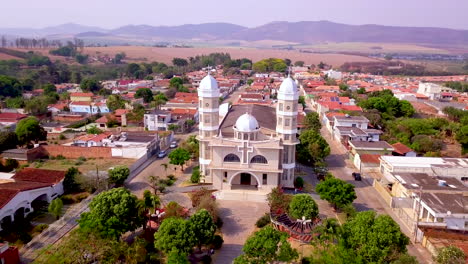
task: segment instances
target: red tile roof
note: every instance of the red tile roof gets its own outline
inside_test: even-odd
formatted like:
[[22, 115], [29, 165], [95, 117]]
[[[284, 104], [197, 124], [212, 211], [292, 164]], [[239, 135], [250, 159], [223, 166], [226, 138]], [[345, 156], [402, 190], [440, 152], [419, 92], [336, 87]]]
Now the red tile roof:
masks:
[[196, 114], [198, 110], [196, 109], [191, 109], [179, 108], [175, 108], [177, 109], [172, 109], [171, 112], [172, 115], [194, 115]]
[[13, 122], [18, 121], [22, 119], [27, 117], [27, 115], [25, 115], [17, 113], [0, 113], [0, 122]]
[[1, 189], [0, 187], [0, 208], [2, 208], [10, 201], [14, 198], [19, 191], [20, 190], [10, 189]]
[[40, 183], [55, 184], [59, 182], [64, 179], [66, 171], [49, 170], [33, 168], [24, 168], [17, 173], [11, 178], [17, 180], [15, 181], [20, 181], [35, 182]]
[[409, 152], [414, 151], [405, 145], [399, 142], [392, 145], [394, 149], [394, 153], [395, 152], [401, 155], [404, 155]]
[[380, 163], [380, 159], [379, 159], [381, 155], [375, 154], [361, 154], [360, 156], [361, 162], [366, 163], [374, 163], [378, 164]]
[[70, 97], [92, 97], [93, 95], [93, 93], [72, 93], [71, 92]]

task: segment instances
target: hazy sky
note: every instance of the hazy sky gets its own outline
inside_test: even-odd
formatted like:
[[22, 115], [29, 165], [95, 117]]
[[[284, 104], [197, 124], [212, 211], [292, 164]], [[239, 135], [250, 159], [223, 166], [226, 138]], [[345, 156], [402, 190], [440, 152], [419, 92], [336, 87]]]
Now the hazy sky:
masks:
[[77, 0], [73, 1], [63, 0], [0, 0], [0, 27], [31, 27], [36, 28], [56, 25], [70, 22], [107, 28], [114, 28], [129, 24], [168, 25], [177, 25], [191, 23], [195, 24], [209, 22], [226, 22], [249, 26], [256, 26], [273, 21], [305, 21], [328, 20], [335, 22], [351, 24], [376, 24], [406, 26], [431, 26], [461, 29], [468, 29], [468, 0], [281, 0], [163, 0]]

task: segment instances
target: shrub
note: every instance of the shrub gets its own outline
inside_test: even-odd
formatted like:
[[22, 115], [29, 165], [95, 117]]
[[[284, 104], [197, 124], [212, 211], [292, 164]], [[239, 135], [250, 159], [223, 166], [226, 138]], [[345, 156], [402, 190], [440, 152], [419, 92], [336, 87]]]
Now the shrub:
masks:
[[297, 177], [294, 181], [294, 187], [300, 189], [302, 189], [304, 186], [304, 179], [301, 177]]
[[177, 179], [174, 175], [170, 174], [172, 175], [168, 175], [167, 178], [172, 181], [176, 181]]
[[200, 173], [199, 166], [197, 166], [193, 168], [192, 174], [190, 180], [193, 183], [199, 183], [200, 181]]
[[259, 228], [261, 228], [269, 224], [270, 222], [270, 215], [267, 213], [264, 214], [264, 215], [257, 220], [256, 225]]
[[59, 140], [63, 140], [67, 139], [65, 135], [61, 134], [59, 136]]
[[78, 158], [78, 161], [85, 162], [87, 159], [85, 157], [81, 156]]
[[19, 165], [18, 161], [14, 159], [10, 159], [8, 158], [5, 163], [5, 167], [10, 171], [19, 167]]
[[72, 195], [70, 194], [65, 195], [61, 196], [61, 198], [64, 204], [73, 204], [77, 202], [76, 198]]
[[271, 210], [282, 212], [286, 212], [288, 209], [292, 196], [288, 194], [285, 194], [282, 189], [278, 188], [274, 188], [268, 195], [267, 197], [269, 205]]
[[60, 154], [55, 157], [57, 160], [63, 160], [66, 158], [62, 155]]
[[38, 224], [40, 225], [36, 225], [33, 229], [33, 232], [38, 233], [40, 233], [49, 227], [48, 226], [47, 224]]
[[215, 235], [212, 242], [212, 245], [214, 249], [219, 249], [223, 246], [222, 245], [224, 242], [223, 238], [219, 235]]
[[208, 188], [201, 188], [197, 190], [192, 192], [190, 196], [190, 197], [192, 201], [192, 205], [193, 207], [197, 207], [200, 203], [200, 202], [205, 196], [211, 197], [212, 193], [212, 191], [207, 189]]
[[89, 193], [83, 192], [85, 193], [80, 193], [76, 195], [75, 196], [75, 200], [79, 202], [80, 202], [88, 197], [89, 197]]

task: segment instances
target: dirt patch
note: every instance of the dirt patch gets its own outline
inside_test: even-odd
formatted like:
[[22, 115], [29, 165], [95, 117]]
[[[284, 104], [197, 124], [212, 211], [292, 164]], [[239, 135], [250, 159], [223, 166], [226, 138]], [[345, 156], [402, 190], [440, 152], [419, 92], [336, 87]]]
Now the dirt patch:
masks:
[[52, 160], [48, 160], [41, 162], [35, 162], [29, 167], [38, 167], [42, 169], [61, 170], [67, 170], [71, 167], [75, 167], [79, 169], [82, 173], [86, 173], [90, 171], [96, 171], [96, 167], [101, 171], [107, 171], [109, 168], [117, 166], [129, 166], [136, 161], [133, 159], [125, 159], [113, 158], [111, 159], [88, 159], [84, 160], [74, 159]]

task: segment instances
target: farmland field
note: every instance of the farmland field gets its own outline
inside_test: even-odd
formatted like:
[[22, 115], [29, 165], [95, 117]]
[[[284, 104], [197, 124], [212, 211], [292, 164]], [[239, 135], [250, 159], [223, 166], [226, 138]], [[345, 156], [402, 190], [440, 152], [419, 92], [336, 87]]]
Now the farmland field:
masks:
[[336, 43], [330, 42], [332, 43], [325, 43], [313, 45], [305, 45], [293, 46], [298, 49], [303, 49], [312, 51], [329, 52], [348, 52], [371, 53], [415, 53], [446, 54], [450, 53], [447, 49], [443, 48], [429, 47], [413, 44], [382, 43], [368, 43], [352, 42]]

